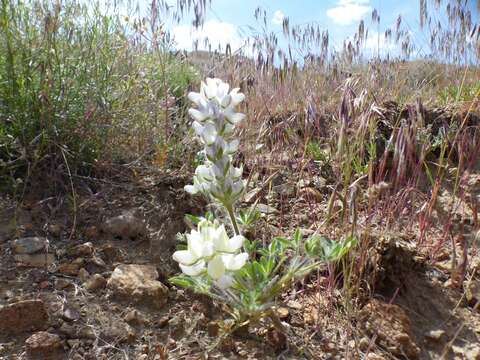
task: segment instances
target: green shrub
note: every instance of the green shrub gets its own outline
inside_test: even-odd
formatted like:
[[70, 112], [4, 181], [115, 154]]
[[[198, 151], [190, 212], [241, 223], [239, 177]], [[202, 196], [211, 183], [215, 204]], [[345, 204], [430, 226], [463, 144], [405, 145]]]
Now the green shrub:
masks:
[[112, 11], [105, 15], [99, 2], [80, 2], [69, 0], [62, 2], [1, 0], [0, 17], [0, 184], [11, 188], [17, 178], [23, 179], [36, 174], [41, 175], [45, 170], [68, 166], [73, 173], [87, 173], [98, 160], [125, 160], [154, 150], [157, 143], [179, 128], [171, 125], [169, 131], [163, 131], [173, 112], [176, 118], [183, 115], [175, 101], [164, 101], [172, 97], [183, 97], [191, 81], [196, 81], [196, 73], [194, 69], [169, 51], [170, 45], [164, 37], [160, 37], [161, 47], [153, 47], [145, 40], [141, 40], [138, 22], [130, 21]]

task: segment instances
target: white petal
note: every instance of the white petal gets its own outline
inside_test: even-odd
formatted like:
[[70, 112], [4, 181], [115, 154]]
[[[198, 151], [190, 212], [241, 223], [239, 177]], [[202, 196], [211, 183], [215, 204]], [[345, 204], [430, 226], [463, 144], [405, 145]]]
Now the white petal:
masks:
[[204, 165], [199, 165], [195, 171], [196, 174], [203, 179], [210, 181], [212, 180], [212, 173], [211, 168]]
[[189, 266], [181, 264], [181, 262], [179, 265], [183, 273], [190, 276], [196, 276], [200, 274], [205, 268], [205, 263], [203, 260]]
[[192, 230], [190, 234], [186, 234], [188, 246], [188, 250], [195, 256], [199, 258], [203, 256], [203, 239], [201, 233], [195, 230]]
[[245, 264], [248, 259], [248, 254], [246, 253], [241, 253], [237, 255], [230, 254], [222, 255], [222, 259], [224, 263], [225, 268], [228, 270], [232, 271], [236, 271], [242, 268]]
[[216, 250], [222, 252], [231, 252], [229, 245], [229, 238], [224, 225], [221, 225], [216, 231], [213, 237], [213, 243]]
[[231, 170], [231, 176], [235, 179], [236, 179], [241, 177], [243, 172], [243, 167], [235, 168], [237, 167], [232, 167]]
[[222, 276], [215, 282], [217, 286], [221, 288], [222, 289], [226, 289], [230, 287], [233, 283], [233, 277], [230, 275], [226, 274]]
[[198, 258], [188, 250], [182, 250], [174, 252], [173, 256], [172, 256], [174, 260], [182, 264], [187, 265], [193, 264]]
[[230, 123], [236, 125], [240, 123], [246, 116], [246, 115], [242, 113], [238, 113], [231, 111], [225, 111], [225, 116]]
[[221, 168], [215, 164], [214, 165], [212, 168], [214, 176], [218, 179], [220, 179], [224, 177], [225, 176], [223, 168]]
[[206, 78], [206, 84], [203, 89], [205, 94], [208, 99], [211, 99], [216, 96], [217, 92], [217, 81], [215, 81], [219, 79]]
[[204, 121], [208, 116], [209, 115], [196, 109], [191, 108], [191, 109], [188, 110], [189, 115], [193, 118], [198, 121]]
[[245, 240], [245, 238], [241, 235], [236, 235], [229, 240], [229, 246], [230, 252], [236, 251], [237, 250], [241, 248]]
[[203, 97], [200, 93], [194, 92], [190, 92], [188, 95], [188, 99], [198, 105], [200, 104], [203, 98]]
[[239, 141], [240, 140], [236, 139], [232, 141], [228, 144], [228, 153], [231, 154], [235, 153], [238, 149], [239, 145]]
[[220, 80], [220, 81], [217, 85], [217, 97], [220, 101], [221, 100], [228, 94], [229, 88], [229, 84], [224, 82]]
[[239, 90], [239, 88], [234, 88], [230, 93], [231, 99], [232, 97], [231, 106], [235, 106], [242, 102], [245, 99], [245, 95], [242, 93], [238, 92]]
[[223, 108], [225, 108], [229, 106], [231, 102], [231, 96], [227, 94], [228, 95], [223, 96], [223, 99], [222, 97], [220, 103]]
[[202, 133], [202, 140], [208, 145], [213, 144], [215, 141], [217, 136], [217, 132], [214, 125], [209, 123], [210, 124], [206, 124]]
[[202, 126], [199, 122], [195, 121], [192, 124], [192, 128], [193, 128], [197, 136], [201, 136], [204, 130], [204, 126]]
[[215, 280], [220, 279], [225, 272], [225, 267], [223, 262], [220, 256], [215, 256], [208, 264], [207, 271], [211, 278]]
[[245, 184], [243, 180], [239, 180], [235, 182], [234, 183], [232, 187], [232, 191], [235, 196], [237, 196], [243, 192]]
[[198, 193], [198, 188], [193, 185], [186, 185], [185, 187], [184, 185], [184, 190], [190, 194], [194, 195]]

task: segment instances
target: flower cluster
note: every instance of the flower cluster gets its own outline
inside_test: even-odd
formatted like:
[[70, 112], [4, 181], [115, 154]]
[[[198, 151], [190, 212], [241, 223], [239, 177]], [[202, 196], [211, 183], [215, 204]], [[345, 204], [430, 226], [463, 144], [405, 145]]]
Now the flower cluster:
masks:
[[244, 100], [244, 94], [240, 93], [238, 88], [232, 89], [229, 93], [229, 85], [218, 79], [207, 78], [201, 85], [200, 93], [192, 92], [187, 96], [196, 105], [196, 109], [190, 109], [189, 113], [194, 120], [192, 127], [204, 146], [204, 153], [206, 157], [205, 163], [197, 167], [192, 185], [186, 185], [185, 190], [192, 194], [201, 193], [211, 196], [227, 207], [231, 207], [244, 191], [244, 183], [241, 177], [243, 169], [234, 167], [232, 163], [232, 155], [237, 151], [239, 143], [238, 139], [232, 139], [234, 128], [244, 119], [245, 115], [235, 111], [235, 107]]
[[173, 259], [178, 262], [183, 273], [189, 276], [200, 276], [207, 273], [219, 288], [229, 288], [233, 282], [232, 272], [236, 271], [243, 267], [248, 258], [248, 254], [240, 251], [244, 241], [244, 236], [238, 235], [230, 238], [227, 233], [224, 225], [217, 224], [204, 219], [197, 224], [197, 230], [192, 230], [190, 234], [186, 234], [187, 240], [187, 250], [182, 250], [176, 251], [173, 255]]

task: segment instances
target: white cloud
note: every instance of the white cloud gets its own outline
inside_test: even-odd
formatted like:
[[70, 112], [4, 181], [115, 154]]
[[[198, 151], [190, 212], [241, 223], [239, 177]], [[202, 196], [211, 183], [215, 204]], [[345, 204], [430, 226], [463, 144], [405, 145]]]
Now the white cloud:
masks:
[[273, 24], [277, 25], [281, 25], [282, 24], [285, 17], [285, 14], [280, 10], [276, 10], [274, 13], [272, 20]]
[[374, 31], [369, 32], [368, 36], [365, 42], [365, 48], [375, 53], [379, 47], [380, 52], [393, 52], [398, 49], [398, 45], [391, 39], [386, 38], [383, 33], [380, 33], [380, 36], [378, 36], [378, 33]]
[[339, 0], [336, 5], [336, 6], [327, 10], [327, 16], [332, 19], [336, 23], [342, 25], [348, 25], [359, 21], [368, 13], [372, 11], [372, 8], [369, 4], [369, 0]]
[[183, 25], [175, 26], [172, 31], [172, 35], [175, 41], [177, 49], [193, 50], [194, 41], [198, 40], [198, 50], [208, 50], [208, 45], [204, 42], [208, 41], [213, 51], [220, 47], [223, 51], [229, 43], [230, 44], [231, 50], [234, 51], [242, 47], [244, 41], [238, 32], [236, 26], [230, 23], [217, 21], [218, 20], [209, 20], [200, 28], [196, 29], [191, 26]]

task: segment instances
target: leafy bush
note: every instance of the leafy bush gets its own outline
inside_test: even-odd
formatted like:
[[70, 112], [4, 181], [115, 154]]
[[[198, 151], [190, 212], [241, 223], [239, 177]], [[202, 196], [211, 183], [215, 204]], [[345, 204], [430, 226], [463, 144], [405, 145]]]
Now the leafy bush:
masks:
[[41, 174], [47, 169], [69, 168], [73, 173], [88, 172], [98, 159], [114, 160], [127, 154], [133, 157], [151, 150], [158, 140], [170, 135], [164, 132], [164, 125], [177, 105], [168, 101], [172, 96], [182, 98], [190, 83], [196, 81], [196, 73], [194, 69], [169, 51], [170, 45], [166, 37], [160, 37], [161, 47], [154, 47], [141, 40], [138, 23], [124, 18], [114, 11], [106, 13], [101, 2], [66, 2], [4, 0], [0, 6], [0, 133], [0, 182], [11, 188], [16, 177], [22, 178], [37, 173]]

